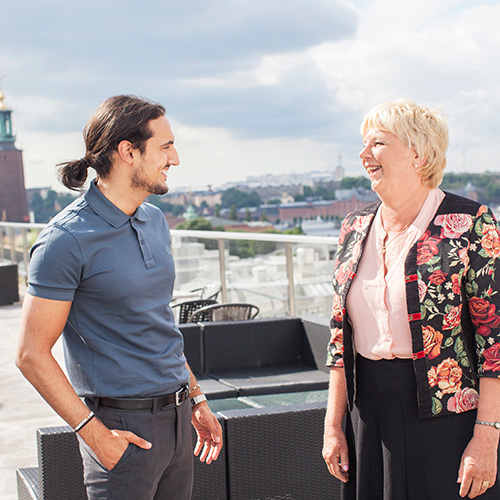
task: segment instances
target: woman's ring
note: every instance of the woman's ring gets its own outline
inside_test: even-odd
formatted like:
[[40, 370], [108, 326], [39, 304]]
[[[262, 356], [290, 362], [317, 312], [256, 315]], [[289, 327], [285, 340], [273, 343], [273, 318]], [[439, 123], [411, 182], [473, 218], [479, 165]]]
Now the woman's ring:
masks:
[[484, 488], [489, 488], [490, 484], [490, 481], [484, 481], [483, 480], [482, 485]]

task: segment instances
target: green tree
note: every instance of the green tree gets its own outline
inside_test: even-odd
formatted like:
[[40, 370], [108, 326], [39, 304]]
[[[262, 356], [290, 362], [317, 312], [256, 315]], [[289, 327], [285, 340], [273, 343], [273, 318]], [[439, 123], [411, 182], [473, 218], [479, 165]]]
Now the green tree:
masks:
[[224, 208], [228, 208], [233, 205], [237, 208], [242, 208], [246, 206], [251, 207], [259, 207], [262, 201], [260, 197], [257, 192], [253, 191], [254, 192], [248, 193], [244, 192], [235, 188], [231, 188], [222, 192], [221, 203]]
[[210, 221], [201, 217], [183, 221], [176, 225], [176, 229], [197, 230], [212, 231], [214, 229]]
[[173, 211], [174, 205], [169, 202], [164, 198], [157, 195], [150, 195], [147, 199], [146, 201], [151, 204], [158, 207], [163, 212], [170, 213]]
[[182, 215], [185, 211], [185, 207], [182, 205], [173, 205], [172, 212], [173, 215], [177, 217], [182, 216]]
[[317, 196], [324, 200], [334, 200], [335, 198], [335, 191], [330, 191], [327, 189], [322, 185], [318, 185], [316, 188], [315, 192], [316, 196]]
[[305, 198], [314, 196], [314, 191], [312, 187], [306, 185], [304, 186], [303, 187], [303, 194]]
[[[242, 258], [254, 257], [256, 255], [264, 255], [274, 251], [276, 248], [276, 242], [272, 242], [249, 240], [229, 240], [229, 251], [231, 255], [236, 255]], [[276, 229], [269, 229], [263, 232], [266, 233], [279, 233]], [[240, 232], [239, 230], [233, 232]]]
[[245, 220], [248, 222], [250, 222], [252, 219], [250, 211], [248, 207], [246, 207], [246, 213]]
[[229, 219], [232, 220], [236, 221], [238, 219], [237, 216], [236, 206], [233, 204], [232, 206], [231, 204], [230, 210]]
[[53, 190], [49, 190], [45, 198], [44, 198], [37, 192], [34, 193], [31, 200], [29, 208], [34, 214], [35, 222], [40, 223], [44, 223], [49, 222], [51, 218], [73, 201], [75, 200], [76, 196], [69, 193], [58, 193]]
[[[205, 231], [211, 231], [215, 230], [220, 231], [224, 231], [224, 228], [219, 226], [214, 228], [210, 221], [201, 217], [197, 218], [183, 221], [176, 226], [176, 229], [196, 230]], [[218, 242], [213, 239], [201, 239], [200, 237], [199, 241], [202, 242], [207, 250], [215, 250], [218, 246]]]
[[304, 234], [302, 228], [300, 227], [296, 227], [292, 229], [288, 229], [283, 232], [285, 234], [298, 235], [302, 235]]
[[342, 179], [340, 184], [342, 189], [362, 188], [369, 189], [371, 188], [371, 181], [367, 177], [361, 176], [356, 177], [346, 177]]

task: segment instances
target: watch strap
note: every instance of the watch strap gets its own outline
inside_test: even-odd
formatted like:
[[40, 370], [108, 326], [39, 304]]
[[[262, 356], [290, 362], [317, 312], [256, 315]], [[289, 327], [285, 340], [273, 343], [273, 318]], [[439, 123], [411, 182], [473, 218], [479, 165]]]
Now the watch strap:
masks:
[[204, 401], [207, 401], [206, 395], [202, 394], [191, 398], [192, 407]]

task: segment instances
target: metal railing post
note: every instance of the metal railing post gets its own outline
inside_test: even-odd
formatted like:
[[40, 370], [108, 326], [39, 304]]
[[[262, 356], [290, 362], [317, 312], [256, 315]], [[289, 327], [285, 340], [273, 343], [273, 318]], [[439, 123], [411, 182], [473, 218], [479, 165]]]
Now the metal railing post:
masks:
[[28, 230], [24, 227], [22, 229], [22, 238], [23, 246], [22, 250], [23, 254], [24, 270], [25, 281], [27, 282], [28, 274], [29, 261], [28, 248], [28, 239], [27, 234]]
[[4, 260], [4, 239], [5, 235], [3, 227], [2, 227], [0, 231], [0, 261], [3, 262]]
[[226, 274], [225, 251], [225, 243], [224, 239], [220, 238], [218, 240], [219, 261], [220, 277], [221, 289], [221, 293], [222, 303], [227, 302], [227, 291]]
[[293, 260], [292, 243], [288, 241], [285, 245], [286, 265], [288, 284], [288, 292], [289, 312], [291, 316], [296, 316], [295, 288], [293, 270]]
[[10, 259], [12, 263], [16, 263], [15, 250], [15, 231], [13, 226], [9, 227], [10, 249]]

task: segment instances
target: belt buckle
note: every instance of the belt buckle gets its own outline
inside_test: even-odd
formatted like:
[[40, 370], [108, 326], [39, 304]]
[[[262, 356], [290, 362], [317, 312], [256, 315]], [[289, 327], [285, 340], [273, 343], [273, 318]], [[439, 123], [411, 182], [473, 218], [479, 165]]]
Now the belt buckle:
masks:
[[180, 390], [175, 393], [175, 405], [178, 406], [182, 404], [183, 400], [181, 400], [181, 396], [183, 395], [186, 390], [186, 386], [183, 386]]

